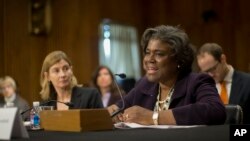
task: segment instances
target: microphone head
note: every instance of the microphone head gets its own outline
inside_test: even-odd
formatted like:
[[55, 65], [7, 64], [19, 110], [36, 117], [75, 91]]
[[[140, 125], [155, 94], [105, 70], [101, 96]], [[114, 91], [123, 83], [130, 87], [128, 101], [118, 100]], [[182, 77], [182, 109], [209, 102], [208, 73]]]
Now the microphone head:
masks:
[[119, 73], [121, 74], [116, 74], [114, 75], [118, 76], [123, 79], [126, 78], [126, 74], [124, 73]]

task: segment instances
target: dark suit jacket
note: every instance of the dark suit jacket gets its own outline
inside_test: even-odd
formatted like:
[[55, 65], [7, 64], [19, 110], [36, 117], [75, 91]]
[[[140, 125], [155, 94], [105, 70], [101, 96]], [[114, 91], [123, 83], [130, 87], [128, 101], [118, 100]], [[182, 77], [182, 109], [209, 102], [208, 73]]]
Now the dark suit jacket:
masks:
[[[190, 74], [178, 79], [174, 87], [174, 92], [172, 96], [170, 106], [169, 108], [172, 109], [175, 120], [178, 125], [189, 125], [208, 124], [206, 125], [213, 124], [224, 124], [226, 116], [225, 108], [219, 97], [215, 84], [214, 80], [209, 76], [205, 74], [190, 73]], [[145, 76], [137, 84], [134, 89], [133, 89], [124, 97], [125, 101], [125, 107], [127, 108], [136, 105], [152, 110], [154, 108], [157, 98], [159, 84], [155, 83], [149, 82]], [[116, 104], [120, 107], [122, 107], [122, 102], [120, 101]]]
[[[72, 90], [71, 101], [72, 104], [73, 102], [73, 107], [68, 107], [71, 109], [88, 109], [99, 108], [103, 108], [102, 100], [101, 99], [100, 94], [99, 94], [97, 89], [91, 88], [74, 87]], [[50, 102], [52, 103], [46, 104], [48, 105], [56, 107], [56, 103], [54, 102]]]
[[[14, 105], [16, 108], [17, 106], [20, 113], [30, 108], [29, 107], [29, 106], [26, 100], [25, 101], [22, 97], [17, 94], [16, 93], [16, 98], [13, 103], [14, 103]], [[23, 120], [25, 120], [29, 119], [29, 113], [27, 112], [22, 115]], [[4, 106], [5, 105], [5, 101], [3, 97], [1, 100], [0, 98], [0, 107]]]
[[118, 94], [111, 94], [110, 98], [108, 102], [108, 105], [107, 106], [113, 105], [114, 104], [119, 100], [121, 99], [120, 95]]
[[[107, 107], [108, 106], [115, 104], [117, 101], [121, 100], [121, 97], [119, 93], [118, 88], [116, 92], [115, 90], [112, 94], [111, 92], [111, 95], [109, 99]], [[123, 97], [126, 95], [125, 91], [121, 88], [119, 87], [121, 94]]]
[[233, 77], [232, 80], [231, 92], [229, 100], [229, 104], [238, 104], [242, 107], [243, 111], [243, 123], [246, 124], [250, 124], [250, 76], [249, 74], [238, 71], [234, 71]]

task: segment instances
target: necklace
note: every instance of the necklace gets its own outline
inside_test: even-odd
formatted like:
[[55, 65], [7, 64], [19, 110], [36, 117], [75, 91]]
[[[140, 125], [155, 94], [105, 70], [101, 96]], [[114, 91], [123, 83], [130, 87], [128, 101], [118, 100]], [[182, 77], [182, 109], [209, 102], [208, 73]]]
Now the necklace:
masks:
[[[167, 99], [162, 100], [158, 100], [160, 99], [161, 90], [159, 85], [158, 92], [158, 94], [156, 103], [154, 109], [154, 111], [158, 111], [167, 110], [169, 109], [169, 107], [172, 95], [174, 91], [173, 85], [172, 87], [171, 87], [166, 98]], [[160, 106], [161, 104], [162, 106], [162, 107]]]

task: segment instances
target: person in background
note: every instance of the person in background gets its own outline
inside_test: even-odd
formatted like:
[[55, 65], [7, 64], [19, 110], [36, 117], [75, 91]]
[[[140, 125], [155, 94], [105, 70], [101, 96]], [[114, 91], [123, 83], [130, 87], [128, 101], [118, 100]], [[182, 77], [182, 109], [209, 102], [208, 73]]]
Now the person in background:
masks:
[[[218, 93], [216, 89], [214, 80], [208, 74], [196, 73], [192, 72], [192, 65], [194, 57], [193, 51], [190, 46], [190, 42], [187, 34], [178, 27], [161, 25], [154, 28], [146, 29], [142, 37], [141, 44], [143, 48], [144, 57], [143, 62], [143, 67], [146, 72], [146, 76], [142, 78], [130, 92], [124, 97], [125, 107], [123, 114], [119, 114], [113, 119], [117, 121], [132, 122], [147, 125], [156, 125], [160, 124], [165, 125], [207, 125], [224, 124], [226, 117], [226, 113], [225, 108], [219, 97]], [[122, 107], [123, 107], [122, 101], [120, 101], [115, 104], [108, 107], [110, 114]]]
[[224, 54], [222, 49], [221, 46], [216, 43], [204, 43], [206, 44], [202, 45], [198, 52], [197, 57], [198, 64], [202, 72], [208, 73], [209, 75], [213, 77], [216, 82], [216, 86], [222, 100], [224, 104], [237, 104], [241, 106], [243, 110], [243, 123], [246, 124], [250, 124], [250, 75], [246, 73], [235, 70], [232, 66], [227, 63], [227, 59], [225, 54]]
[[[114, 76], [112, 72], [108, 67], [104, 66], [99, 66], [94, 73], [92, 79], [92, 85], [96, 88], [98, 89], [101, 94], [102, 100], [104, 107], [110, 106], [116, 102], [121, 99], [118, 88], [116, 87], [115, 82], [116, 81]], [[122, 95], [124, 95], [124, 92], [121, 88], [120, 90]]]
[[[78, 109], [95, 108], [103, 108], [103, 106], [100, 95], [96, 89], [79, 87], [77, 83], [77, 80], [73, 73], [72, 63], [65, 53], [61, 51], [53, 51], [46, 56], [42, 66], [41, 74], [40, 75], [40, 82], [42, 89], [40, 93], [41, 94], [41, 98], [46, 101], [52, 100], [61, 101], [59, 102], [51, 102], [47, 105], [53, 106], [58, 110]], [[69, 102], [73, 104], [71, 107], [68, 106], [62, 103], [66, 103]]]
[[[0, 92], [3, 96], [3, 98], [0, 98], [0, 107], [18, 107], [20, 113], [21, 113], [26, 110], [29, 109], [29, 106], [26, 100], [21, 97], [17, 92], [17, 86], [15, 81], [12, 77], [8, 76], [7, 76], [0, 78]], [[28, 120], [29, 116], [29, 113], [26, 113], [22, 115], [23, 120]]]

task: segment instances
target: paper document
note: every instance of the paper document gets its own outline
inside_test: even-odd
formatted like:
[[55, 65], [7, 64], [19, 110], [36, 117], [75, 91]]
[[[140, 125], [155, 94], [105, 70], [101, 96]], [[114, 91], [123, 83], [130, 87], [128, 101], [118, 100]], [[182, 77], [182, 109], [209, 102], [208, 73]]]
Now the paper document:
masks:
[[120, 122], [115, 124], [114, 123], [115, 128], [123, 129], [134, 128], [149, 128], [162, 129], [177, 128], [190, 128], [195, 127], [206, 126], [204, 125], [193, 125], [189, 126], [173, 125], [143, 125], [135, 123], [128, 123], [124, 122]]

